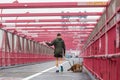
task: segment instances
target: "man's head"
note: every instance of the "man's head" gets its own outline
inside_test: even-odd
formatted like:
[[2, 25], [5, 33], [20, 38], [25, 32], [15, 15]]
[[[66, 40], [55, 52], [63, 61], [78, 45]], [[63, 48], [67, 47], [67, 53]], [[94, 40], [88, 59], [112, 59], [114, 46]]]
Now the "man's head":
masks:
[[61, 34], [59, 32], [57, 35], [57, 38], [61, 38]]

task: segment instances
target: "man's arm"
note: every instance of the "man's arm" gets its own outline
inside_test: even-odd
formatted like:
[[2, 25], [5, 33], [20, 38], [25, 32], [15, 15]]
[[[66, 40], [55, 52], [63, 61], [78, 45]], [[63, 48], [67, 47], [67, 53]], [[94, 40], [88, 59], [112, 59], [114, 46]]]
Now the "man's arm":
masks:
[[55, 44], [55, 40], [54, 39], [51, 43], [47, 42], [45, 43], [49, 46], [53, 46]]

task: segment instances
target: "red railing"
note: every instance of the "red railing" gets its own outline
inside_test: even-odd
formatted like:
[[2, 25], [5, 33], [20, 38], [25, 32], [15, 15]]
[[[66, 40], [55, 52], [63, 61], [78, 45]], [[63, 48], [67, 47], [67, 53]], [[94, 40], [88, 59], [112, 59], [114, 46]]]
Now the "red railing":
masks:
[[21, 53], [9, 53], [5, 52], [7, 53], [1, 51], [0, 54], [0, 67], [9, 66], [18, 65], [22, 64], [35, 63], [46, 61], [54, 60], [54, 59], [53, 55], [46, 54], [42, 55], [40, 54], [35, 54]]
[[[99, 23], [99, 26], [95, 27], [95, 29], [89, 38], [88, 42], [87, 43], [82, 52], [81, 57], [85, 58], [84, 59], [84, 64], [87, 69], [100, 80], [120, 80], [120, 68], [119, 70], [120, 62], [120, 43], [119, 45], [120, 39], [120, 32], [119, 28], [120, 24], [120, 6], [118, 3], [120, 3], [120, 1], [118, 0], [111, 1], [111, 2], [107, 8], [106, 9], [105, 13], [102, 15], [105, 15], [106, 18], [105, 19], [106, 22], [104, 22], [104, 26], [103, 23], [104, 20], [100, 19], [100, 20], [102, 20], [97, 22], [102, 24], [100, 25]], [[113, 8], [113, 4], [117, 4], [119, 5], [114, 5], [114, 10]], [[105, 18], [101, 17], [102, 18], [104, 19]], [[112, 11], [111, 13], [109, 12]]]

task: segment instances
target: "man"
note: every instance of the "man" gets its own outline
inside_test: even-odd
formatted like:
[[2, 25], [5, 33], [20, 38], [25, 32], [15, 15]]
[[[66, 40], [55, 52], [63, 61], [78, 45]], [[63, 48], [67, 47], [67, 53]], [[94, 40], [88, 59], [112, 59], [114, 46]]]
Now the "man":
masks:
[[[54, 57], [56, 57], [56, 72], [59, 72], [59, 66], [61, 68], [60, 71], [63, 72], [63, 68], [62, 64], [63, 56], [65, 56], [65, 45], [64, 41], [61, 37], [61, 34], [59, 32], [57, 35], [57, 38], [55, 39], [50, 43], [46, 42], [47, 45], [49, 46], [53, 46], [53, 44], [55, 49], [54, 50]], [[60, 59], [60, 60], [59, 61], [59, 59]]]

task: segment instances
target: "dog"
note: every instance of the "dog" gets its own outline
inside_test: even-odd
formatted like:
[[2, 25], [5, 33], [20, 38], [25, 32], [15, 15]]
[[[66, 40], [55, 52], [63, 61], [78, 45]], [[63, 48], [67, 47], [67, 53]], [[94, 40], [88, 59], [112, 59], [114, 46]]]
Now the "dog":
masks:
[[71, 66], [72, 67], [67, 70], [67, 71], [80, 72], [82, 72], [83, 65], [81, 64], [73, 64], [75, 65]]

